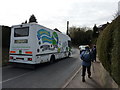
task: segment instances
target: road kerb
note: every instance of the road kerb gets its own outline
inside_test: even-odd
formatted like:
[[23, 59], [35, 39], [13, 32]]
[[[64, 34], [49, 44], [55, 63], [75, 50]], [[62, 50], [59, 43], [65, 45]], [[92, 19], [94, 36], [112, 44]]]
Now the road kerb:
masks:
[[75, 77], [79, 72], [80, 71], [82, 67], [80, 67], [75, 73], [65, 84], [62, 88], [66, 88], [69, 84]]

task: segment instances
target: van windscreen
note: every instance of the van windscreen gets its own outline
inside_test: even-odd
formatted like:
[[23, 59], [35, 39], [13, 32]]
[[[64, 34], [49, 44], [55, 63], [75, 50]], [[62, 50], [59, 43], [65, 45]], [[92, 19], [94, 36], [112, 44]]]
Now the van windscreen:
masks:
[[30, 35], [29, 34], [29, 27], [24, 27], [20, 28], [15, 28], [14, 31], [14, 37], [22, 37]]

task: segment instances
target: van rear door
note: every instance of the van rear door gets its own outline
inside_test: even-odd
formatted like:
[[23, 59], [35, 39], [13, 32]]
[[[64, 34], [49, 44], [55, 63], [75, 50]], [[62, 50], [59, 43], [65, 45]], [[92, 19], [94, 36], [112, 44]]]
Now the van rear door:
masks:
[[26, 62], [27, 64], [27, 61], [32, 61], [32, 50], [30, 46], [30, 34], [29, 36], [30, 32], [29, 34], [30, 28], [29, 26], [25, 26], [21, 27], [22, 26], [16, 26], [18, 27], [14, 27], [12, 28], [11, 37], [10, 52], [10, 60], [12, 61], [13, 60], [15, 62], [25, 63]]

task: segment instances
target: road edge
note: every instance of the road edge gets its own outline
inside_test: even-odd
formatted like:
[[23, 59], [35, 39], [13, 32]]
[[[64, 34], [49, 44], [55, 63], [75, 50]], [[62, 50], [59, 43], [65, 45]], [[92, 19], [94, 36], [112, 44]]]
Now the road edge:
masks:
[[76, 72], [72, 75], [62, 87], [62, 88], [66, 88], [69, 84], [75, 77], [79, 72], [82, 68], [81, 65]]

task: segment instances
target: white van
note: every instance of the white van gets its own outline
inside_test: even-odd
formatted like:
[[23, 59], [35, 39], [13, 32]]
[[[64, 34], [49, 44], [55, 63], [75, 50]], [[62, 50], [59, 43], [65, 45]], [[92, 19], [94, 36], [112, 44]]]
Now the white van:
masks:
[[36, 23], [26, 23], [28, 24], [24, 24], [12, 26], [11, 31], [11, 41], [10, 43], [9, 62], [14, 63], [34, 64], [37, 64], [47, 62], [51, 62], [51, 63], [55, 60], [60, 59], [65, 57], [69, 57], [70, 53], [71, 55], [70, 41], [71, 41], [70, 37], [57, 31], [49, 29], [43, 26], [39, 25]]

